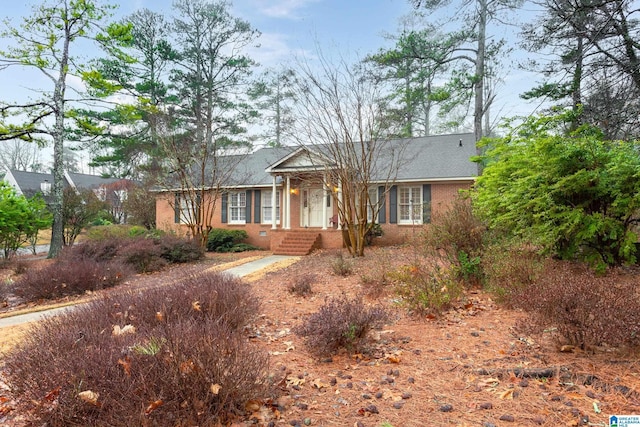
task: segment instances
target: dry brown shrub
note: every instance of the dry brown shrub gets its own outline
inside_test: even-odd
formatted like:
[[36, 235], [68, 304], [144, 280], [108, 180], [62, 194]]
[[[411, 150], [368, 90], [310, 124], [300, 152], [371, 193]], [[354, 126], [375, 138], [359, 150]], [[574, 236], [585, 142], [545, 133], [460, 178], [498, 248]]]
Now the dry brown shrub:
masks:
[[194, 425], [215, 425], [228, 422], [236, 414], [244, 411], [244, 406], [249, 399], [271, 397], [272, 388], [267, 375], [268, 359], [266, 353], [251, 345], [243, 334], [243, 329], [258, 312], [259, 303], [245, 284], [226, 276], [211, 274], [200, 278], [194, 277], [181, 284], [140, 293], [133, 291], [109, 297], [78, 307], [67, 313], [40, 323], [31, 330], [23, 342], [4, 358], [7, 383], [33, 416], [35, 425], [64, 426], [154, 425], [159, 426]]
[[615, 347], [627, 346], [636, 348], [640, 343], [640, 297], [637, 287], [637, 282], [622, 268], [611, 269], [603, 275], [599, 275], [585, 264], [562, 261], [549, 260], [538, 280], [513, 292], [511, 299], [514, 306], [521, 308], [529, 313], [528, 319], [519, 326], [526, 331], [539, 331], [545, 328], [555, 328], [561, 339], [583, 349], [604, 344]]
[[317, 312], [310, 315], [299, 325], [293, 329], [294, 333], [304, 338], [307, 347], [314, 355], [321, 356], [334, 354], [341, 349], [345, 349], [350, 352], [359, 352], [364, 350], [365, 337], [372, 328], [382, 325], [389, 317], [388, 313], [381, 307], [372, 307], [365, 305], [361, 298], [350, 299], [345, 296], [329, 299]]

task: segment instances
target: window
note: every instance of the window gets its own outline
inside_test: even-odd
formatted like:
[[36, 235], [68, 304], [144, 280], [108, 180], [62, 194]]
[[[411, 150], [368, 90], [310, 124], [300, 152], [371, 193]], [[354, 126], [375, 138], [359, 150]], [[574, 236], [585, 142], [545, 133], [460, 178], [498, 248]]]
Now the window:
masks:
[[[272, 224], [272, 191], [268, 190], [263, 190], [261, 193], [262, 219], [262, 223], [268, 224]], [[276, 222], [279, 223], [280, 221], [280, 191], [276, 191], [276, 209], [275, 213], [276, 217]]]
[[193, 212], [191, 208], [191, 204], [187, 196], [181, 195], [176, 195], [176, 202], [175, 208], [176, 218], [175, 222], [181, 224], [192, 224], [196, 222], [191, 218], [193, 218]]
[[239, 192], [233, 192], [229, 193], [229, 222], [231, 223], [242, 224], [246, 223], [246, 192], [243, 191]]
[[422, 224], [422, 186], [416, 186], [414, 187], [400, 187], [398, 190], [398, 198], [399, 220], [400, 224]]
[[107, 190], [104, 186], [100, 186], [100, 187], [93, 189], [93, 191], [96, 196], [99, 200], [104, 202], [105, 201], [107, 200]]

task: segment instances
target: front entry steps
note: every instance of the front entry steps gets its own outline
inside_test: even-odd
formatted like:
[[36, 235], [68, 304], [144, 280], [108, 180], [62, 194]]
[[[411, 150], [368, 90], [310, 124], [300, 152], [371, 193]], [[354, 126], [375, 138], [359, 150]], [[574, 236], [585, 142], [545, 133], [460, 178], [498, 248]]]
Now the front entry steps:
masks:
[[296, 230], [296, 231], [287, 232], [279, 246], [273, 250], [273, 254], [276, 255], [302, 256], [310, 254], [315, 249], [320, 247], [321, 234], [317, 232]]

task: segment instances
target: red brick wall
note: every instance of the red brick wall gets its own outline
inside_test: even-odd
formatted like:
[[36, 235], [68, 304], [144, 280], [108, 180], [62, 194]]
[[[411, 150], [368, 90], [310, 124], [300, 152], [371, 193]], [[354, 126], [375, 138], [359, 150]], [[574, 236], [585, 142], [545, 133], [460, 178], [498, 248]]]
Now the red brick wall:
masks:
[[[211, 223], [214, 228], [241, 229], [245, 230], [249, 237], [247, 243], [266, 249], [272, 249], [278, 245], [284, 237], [285, 231], [279, 223], [276, 230], [271, 230], [271, 224], [225, 224], [221, 223], [220, 206], [218, 201]], [[380, 245], [401, 244], [406, 242], [422, 230], [423, 225], [407, 225], [389, 224], [390, 213], [388, 209], [390, 205], [388, 199], [385, 207], [387, 222], [381, 225], [384, 235], [373, 239], [373, 245]], [[459, 190], [470, 188], [471, 184], [468, 180], [459, 182], [439, 183], [431, 183], [432, 215], [443, 212], [452, 201], [458, 196]], [[187, 225], [175, 224], [173, 204], [173, 194], [167, 195], [160, 194], [156, 201], [156, 215], [158, 228], [165, 230], [171, 230], [185, 236], [188, 232]], [[322, 248], [342, 248], [342, 234], [340, 230], [334, 229], [322, 230], [318, 228], [318, 232], [322, 232]], [[301, 197], [299, 192], [298, 194], [291, 194], [291, 230], [299, 229], [300, 221], [300, 205]], [[281, 203], [281, 213], [284, 214], [284, 203]], [[293, 184], [291, 188], [296, 188]]]

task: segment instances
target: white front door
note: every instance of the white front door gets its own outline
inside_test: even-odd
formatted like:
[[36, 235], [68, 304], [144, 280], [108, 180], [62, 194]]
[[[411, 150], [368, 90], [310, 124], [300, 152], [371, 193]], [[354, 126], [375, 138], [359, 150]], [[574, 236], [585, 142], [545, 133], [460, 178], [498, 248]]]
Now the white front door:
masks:
[[324, 195], [324, 190], [320, 188], [311, 188], [309, 189], [304, 189], [303, 192], [301, 223], [301, 227], [323, 227], [323, 209], [327, 209], [326, 199]]

